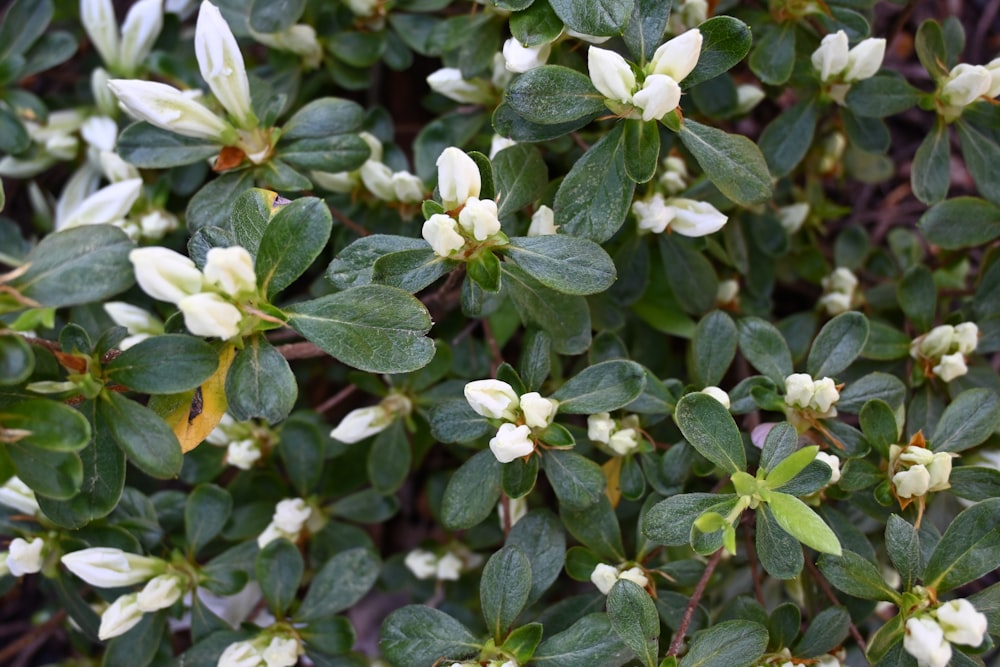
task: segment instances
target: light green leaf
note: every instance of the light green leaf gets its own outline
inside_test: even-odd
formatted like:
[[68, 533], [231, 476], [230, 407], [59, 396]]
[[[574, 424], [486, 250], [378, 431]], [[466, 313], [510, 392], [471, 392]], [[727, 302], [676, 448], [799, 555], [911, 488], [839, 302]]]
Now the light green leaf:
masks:
[[799, 499], [787, 494], [773, 491], [767, 501], [779, 525], [787, 532], [804, 544], [818, 551], [835, 555], [841, 555], [841, 546], [835, 534], [819, 516]]

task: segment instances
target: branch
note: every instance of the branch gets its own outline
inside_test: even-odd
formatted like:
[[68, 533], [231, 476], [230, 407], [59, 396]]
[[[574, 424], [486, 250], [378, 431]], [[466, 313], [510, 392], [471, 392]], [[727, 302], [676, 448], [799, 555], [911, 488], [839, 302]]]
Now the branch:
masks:
[[[805, 564], [811, 575], [823, 591], [827, 598], [836, 606], [842, 605], [825, 578], [812, 561], [807, 558]], [[862, 651], [867, 652], [866, 644], [856, 625], [852, 621], [849, 625], [850, 633]]]
[[723, 548], [719, 548], [710, 558], [703, 573], [686, 607], [680, 624], [668, 651], [666, 656], [676, 656], [681, 647], [695, 610], [699, 604], [709, 580], [721, 558]]

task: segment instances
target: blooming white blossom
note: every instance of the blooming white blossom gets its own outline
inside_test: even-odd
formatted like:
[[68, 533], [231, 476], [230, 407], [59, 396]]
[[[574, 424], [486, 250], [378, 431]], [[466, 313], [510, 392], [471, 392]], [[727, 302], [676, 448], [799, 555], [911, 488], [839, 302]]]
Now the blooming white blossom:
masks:
[[102, 614], [97, 637], [103, 641], [126, 633], [142, 620], [143, 612], [137, 604], [138, 594], [132, 593], [118, 597]]
[[932, 367], [932, 371], [945, 382], [949, 382], [958, 377], [965, 375], [968, 371], [964, 356], [959, 352], [951, 354], [943, 355], [939, 363]]
[[488, 199], [482, 200], [475, 196], [471, 196], [465, 202], [459, 216], [459, 225], [477, 241], [484, 241], [499, 232], [501, 227], [498, 217], [498, 210], [496, 202]]
[[533, 46], [522, 45], [516, 38], [512, 37], [505, 41], [502, 48], [506, 70], [517, 73], [523, 73], [545, 64], [551, 51], [551, 42], [546, 42]]
[[254, 30], [248, 21], [249, 31], [256, 41], [278, 50], [285, 51], [301, 56], [304, 66], [310, 69], [316, 68], [321, 64], [323, 55], [323, 48], [318, 40], [315, 28], [307, 24], [295, 24], [282, 31], [274, 33], [261, 33]]
[[910, 354], [913, 358], [923, 360], [925, 369], [947, 382], [966, 374], [968, 370], [965, 357], [975, 351], [979, 335], [978, 326], [972, 322], [964, 322], [957, 325], [940, 325], [913, 340], [910, 346]]
[[172, 606], [181, 596], [184, 592], [184, 580], [177, 574], [163, 574], [155, 577], [147, 582], [142, 591], [137, 594], [136, 604], [142, 612], [152, 612]]
[[478, 166], [470, 156], [460, 149], [455, 147], [448, 147], [441, 153], [436, 162], [438, 170], [438, 188], [445, 210], [451, 211], [465, 204], [470, 197], [478, 197], [481, 190], [481, 176]]
[[471, 80], [464, 79], [460, 69], [449, 67], [439, 69], [427, 76], [426, 81], [432, 90], [459, 103], [468, 104], [488, 104], [495, 100], [496, 94], [489, 83], [479, 79]]
[[496, 434], [489, 442], [490, 449], [499, 462], [507, 463], [530, 454], [534, 451], [535, 446], [531, 436], [530, 428], [526, 425], [518, 425], [506, 423], [500, 426]]
[[262, 454], [259, 443], [255, 439], [247, 438], [249, 439], [237, 440], [227, 443], [226, 461], [231, 465], [242, 470], [249, 470], [261, 458]]
[[648, 585], [648, 579], [641, 568], [637, 567], [632, 567], [624, 570], [618, 575], [618, 579], [622, 579], [630, 581], [644, 588]]
[[992, 76], [990, 70], [983, 66], [960, 63], [951, 69], [948, 76], [942, 81], [939, 96], [946, 106], [959, 111], [964, 107], [972, 103], [989, 92], [992, 86]]
[[159, 559], [132, 554], [115, 548], [105, 547], [92, 547], [63, 555], [60, 560], [69, 571], [92, 586], [107, 588], [117, 588], [142, 583], [163, 572], [166, 566], [165, 562]]
[[544, 398], [537, 392], [530, 392], [520, 396], [519, 401], [519, 406], [524, 416], [525, 424], [532, 428], [544, 428], [551, 424], [557, 409], [558, 403], [552, 399]]
[[618, 568], [605, 563], [599, 563], [594, 569], [591, 574], [590, 579], [602, 594], [608, 594], [618, 578]]
[[392, 188], [395, 199], [403, 203], [417, 203], [423, 201], [425, 192], [425, 187], [422, 180], [417, 176], [405, 171], [393, 172], [391, 179]]
[[484, 379], [467, 383], [464, 389], [464, 395], [469, 404], [476, 413], [488, 418], [503, 419], [513, 422], [516, 418], [515, 411], [519, 405], [519, 396], [508, 383], [493, 379]]
[[64, 215], [57, 215], [56, 229], [64, 229], [89, 224], [118, 224], [126, 216], [141, 194], [143, 182], [141, 178], [134, 178], [108, 185], [89, 195]]
[[708, 386], [701, 390], [701, 392], [712, 397], [727, 409], [729, 409], [731, 405], [730, 398], [727, 392], [716, 386]]
[[610, 440], [611, 433], [618, 426], [615, 420], [611, 418], [609, 413], [604, 412], [588, 416], [587, 422], [588, 428], [588, 438], [593, 441], [608, 444]]
[[0, 486], [0, 504], [13, 509], [25, 515], [34, 515], [40, 510], [33, 490], [25, 484], [22, 480], [15, 476], [12, 476]]
[[203, 285], [203, 276], [190, 259], [166, 248], [158, 247], [146, 247], [132, 250], [129, 255], [129, 260], [133, 265], [137, 282], [144, 291], [155, 299], [176, 304], [186, 297], [200, 292]]
[[443, 581], [447, 580], [456, 581], [460, 578], [461, 571], [465, 565], [464, 561], [456, 554], [449, 551], [442, 555], [437, 561], [435, 575], [437, 579]]
[[639, 438], [637, 431], [633, 428], [625, 428], [614, 431], [611, 435], [607, 444], [617, 455], [624, 456], [632, 451], [638, 446]]
[[447, 258], [464, 247], [465, 239], [458, 231], [458, 223], [451, 217], [445, 214], [434, 214], [425, 221], [421, 229], [422, 236], [430, 245], [436, 255]]
[[911, 498], [925, 495], [929, 492], [941, 491], [950, 488], [949, 480], [952, 467], [952, 454], [947, 452], [934, 452], [924, 447], [910, 444], [906, 446], [891, 445], [889, 453], [890, 471], [897, 471], [892, 476], [892, 482], [897, 494], [900, 498]]
[[296, 542], [301, 531], [310, 517], [312, 512], [311, 508], [300, 498], [284, 499], [277, 504], [271, 522], [257, 538], [258, 545], [261, 549], [273, 539], [283, 538]]
[[951, 645], [945, 640], [943, 630], [931, 617], [912, 617], [907, 620], [903, 640], [903, 649], [917, 660], [919, 667], [946, 667], [950, 661], [952, 653]]
[[240, 332], [240, 324], [243, 316], [241, 310], [218, 294], [212, 293], [200, 293], [185, 297], [178, 302], [177, 306], [184, 316], [185, 326], [193, 335], [208, 337], [215, 337], [226, 340], [236, 337]]
[[517, 144], [515, 140], [502, 136], [498, 134], [494, 134], [491, 140], [490, 148], [488, 153], [488, 157], [493, 160], [499, 152]]
[[404, 565], [419, 579], [429, 579], [436, 576], [438, 559], [436, 555], [429, 551], [421, 549], [416, 549], [409, 552], [404, 559]]
[[540, 205], [537, 210], [533, 213], [529, 227], [527, 231], [527, 236], [532, 237], [556, 234], [559, 226], [554, 224], [554, 211], [546, 205]]
[[819, 300], [819, 304], [825, 307], [829, 315], [836, 315], [851, 309], [856, 297], [855, 292], [859, 281], [852, 271], [843, 267], [838, 267], [833, 273], [823, 278], [821, 282], [825, 293]]
[[291, 667], [298, 663], [299, 656], [302, 652], [302, 648], [300, 642], [294, 638], [273, 637], [270, 641], [266, 648], [262, 651], [261, 655], [267, 667]]
[[861, 41], [849, 51], [847, 34], [841, 30], [824, 37], [819, 47], [813, 52], [811, 59], [814, 66], [820, 73], [821, 80], [825, 82], [836, 81], [843, 83], [851, 83], [869, 78], [878, 71], [884, 58], [886, 43], [884, 38], [869, 38]]
[[356, 443], [384, 430], [392, 423], [392, 416], [383, 405], [376, 405], [353, 410], [346, 415], [337, 426], [331, 431], [330, 436], [339, 441], [349, 444]]
[[714, 233], [726, 224], [728, 217], [716, 209], [712, 204], [684, 198], [666, 198], [658, 192], [645, 200], [636, 200], [632, 206], [632, 212], [637, 218], [640, 230], [645, 230], [655, 233], [662, 233], [668, 229], [689, 237], [698, 237]]
[[245, 640], [233, 643], [226, 647], [219, 659], [217, 663], [217, 667], [258, 667], [263, 659], [262, 655], [253, 642]]
[[946, 602], [936, 609], [934, 613], [947, 641], [951, 643], [975, 647], [981, 645], [987, 630], [987, 617], [977, 610], [967, 599], [957, 599]]
[[236, 296], [255, 293], [257, 287], [257, 283], [253, 260], [248, 251], [240, 246], [210, 248], [207, 253], [203, 273], [207, 282], [217, 287], [230, 296]]
[[817, 417], [826, 418], [836, 416], [836, 409], [834, 405], [839, 399], [839, 391], [831, 378], [825, 377], [819, 380], [815, 380], [807, 374], [798, 373], [785, 377], [785, 399], [786, 405], [793, 409], [808, 410], [815, 413]]
[[12, 576], [19, 577], [25, 574], [38, 573], [41, 569], [44, 561], [43, 554], [45, 543], [41, 537], [35, 537], [30, 542], [19, 537], [12, 540], [9, 545], [6, 566]]

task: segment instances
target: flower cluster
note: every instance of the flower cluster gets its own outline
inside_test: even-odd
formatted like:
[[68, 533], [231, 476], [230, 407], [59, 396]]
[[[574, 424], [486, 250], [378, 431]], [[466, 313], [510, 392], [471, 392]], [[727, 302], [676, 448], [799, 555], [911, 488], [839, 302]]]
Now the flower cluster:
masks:
[[440, 581], [457, 581], [463, 571], [477, 568], [482, 562], [482, 557], [470, 551], [462, 545], [457, 545], [440, 554], [424, 549], [415, 549], [408, 552], [404, 560], [404, 564], [417, 579], [425, 580], [432, 579]]
[[851, 84], [874, 76], [881, 67], [885, 52], [886, 42], [884, 38], [866, 38], [850, 49], [847, 35], [842, 29], [837, 32], [826, 35], [811, 57], [812, 64], [819, 72], [821, 81], [829, 86], [830, 97], [842, 105]]
[[232, 643], [224, 650], [217, 663], [217, 667], [291, 667], [299, 662], [299, 656], [304, 652], [301, 643], [296, 637], [267, 633], [263, 633], [251, 640], [246, 640]]
[[134, 267], [137, 282], [144, 291], [154, 298], [175, 304], [183, 314], [186, 327], [194, 335], [230, 339], [239, 336], [244, 315], [239, 306], [240, 302], [255, 295], [257, 290], [253, 259], [243, 247], [234, 246], [227, 248], [213, 248], [208, 251], [204, 271], [199, 271], [192, 260], [174, 251], [161, 247], [138, 248], [130, 252], [129, 258]]
[[513, 70], [507, 70], [507, 62], [503, 53], [496, 53], [493, 62], [491, 80], [479, 78], [469, 80], [464, 78], [460, 69], [456, 67], [445, 67], [437, 70], [426, 77], [426, 82], [433, 91], [461, 104], [488, 105], [495, 103], [501, 90], [505, 89], [509, 83], [513, 74]]
[[359, 183], [378, 200], [388, 202], [398, 202], [404, 204], [413, 204], [423, 201], [426, 188], [420, 178], [407, 171], [395, 171], [383, 161], [383, 144], [378, 138], [367, 132], [362, 132], [358, 135], [367, 143], [370, 151], [369, 157], [361, 167], [354, 171], [333, 173], [317, 171], [310, 172], [311, 179], [322, 188], [339, 193], [349, 193], [354, 191]]
[[467, 383], [464, 390], [465, 398], [476, 413], [491, 419], [504, 420], [488, 445], [500, 463], [508, 463], [518, 458], [529, 456], [535, 450], [535, 442], [532, 435], [532, 429], [544, 429], [552, 423], [559, 404], [554, 400], [543, 397], [537, 392], [531, 392], [520, 395], [507, 383], [499, 380], [487, 379]]
[[206, 441], [217, 446], [223, 446], [227, 448], [226, 459], [229, 464], [242, 470], [250, 470], [262, 455], [264, 446], [272, 444], [277, 440], [276, 434], [267, 427], [252, 421], [237, 421], [227, 412], [212, 432], [206, 437]]
[[271, 521], [257, 539], [258, 546], [262, 548], [275, 539], [284, 538], [294, 543], [298, 541], [301, 532], [312, 515], [312, 508], [301, 498], [279, 500], [277, 504]]
[[396, 393], [391, 393], [377, 405], [356, 409], [349, 412], [331, 432], [330, 437], [347, 444], [353, 444], [361, 441], [386, 429], [398, 418], [405, 418], [412, 412], [412, 403], [406, 396]]
[[640, 436], [639, 417], [635, 415], [629, 415], [619, 420], [613, 419], [607, 411], [588, 416], [587, 422], [588, 430], [588, 438], [592, 441], [606, 445], [616, 456], [625, 456], [633, 452], [639, 446]]
[[856, 291], [858, 284], [858, 279], [851, 270], [840, 266], [831, 274], [823, 278], [821, 282], [824, 292], [819, 301], [819, 305], [825, 308], [829, 315], [836, 315], [850, 310], [857, 305], [858, 297]]
[[613, 112], [623, 117], [640, 118], [645, 121], [659, 120], [678, 107], [681, 95], [680, 83], [693, 71], [699, 60], [703, 38], [698, 28], [683, 33], [659, 46], [641, 73], [644, 77], [639, 81], [633, 68], [623, 57], [616, 52], [591, 46], [588, 51], [588, 70], [593, 85], [606, 98], [605, 103]]
[[957, 325], [940, 325], [913, 340], [910, 346], [910, 356], [923, 364], [924, 372], [938, 377], [946, 383], [967, 373], [966, 357], [976, 350], [980, 330], [974, 322], [964, 322]]
[[0, 552], [0, 576], [7, 574], [16, 577], [41, 571], [44, 561], [45, 541], [38, 536], [29, 541], [19, 537], [11, 541], [6, 552]]
[[944, 667], [949, 664], [952, 656], [952, 644], [976, 647], [982, 643], [987, 630], [987, 618], [966, 599], [956, 599], [943, 604], [927, 614], [912, 617], [907, 620], [903, 644], [905, 651], [917, 659], [918, 667]]
[[120, 29], [116, 19], [112, 0], [80, 0], [80, 18], [86, 32], [105, 64], [112, 72], [125, 76], [133, 76], [149, 54], [163, 27], [164, 13], [163, 0], [141, 0], [132, 5]]
[[786, 415], [790, 422], [798, 428], [807, 428], [812, 420], [831, 418], [837, 415], [835, 405], [840, 398], [839, 389], [831, 378], [825, 377], [815, 381], [810, 375], [802, 373], [795, 373], [785, 378], [785, 391]]
[[966, 107], [983, 98], [991, 99], [1000, 95], [1000, 58], [996, 58], [986, 66], [961, 63], [954, 66], [947, 75], [938, 80], [937, 98], [939, 111], [946, 120], [950, 121], [959, 117]]
[[728, 220], [727, 216], [719, 211], [711, 203], [678, 197], [667, 198], [658, 191], [644, 200], [635, 200], [631, 209], [637, 220], [639, 230], [655, 233], [664, 233], [668, 229], [687, 237], [699, 237], [714, 233], [722, 228]]
[[637, 566], [628, 567], [624, 565], [617, 567], [604, 563], [598, 563], [592, 572], [590, 578], [593, 584], [599, 589], [601, 593], [607, 595], [616, 582], [620, 579], [626, 579], [644, 588], [648, 585], [648, 579], [643, 569]]
[[910, 499], [925, 496], [927, 493], [950, 489], [949, 479], [952, 467], [953, 454], [946, 452], [934, 452], [926, 448], [922, 436], [917, 435], [907, 446], [891, 445], [889, 454], [889, 474], [895, 494], [901, 499]]

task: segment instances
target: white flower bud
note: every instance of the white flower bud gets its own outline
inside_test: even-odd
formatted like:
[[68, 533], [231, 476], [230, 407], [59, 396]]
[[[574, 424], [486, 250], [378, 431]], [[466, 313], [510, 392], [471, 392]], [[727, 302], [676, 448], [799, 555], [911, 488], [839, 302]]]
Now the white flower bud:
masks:
[[885, 55], [886, 42], [885, 38], [868, 38], [861, 41], [849, 51], [845, 70], [843, 76], [845, 82], [850, 83], [866, 79], [875, 75], [880, 68]]
[[312, 25], [304, 24], [296, 24], [280, 32], [274, 33], [259, 33], [248, 25], [249, 30], [254, 39], [272, 48], [296, 54], [300, 56], [306, 68], [317, 68], [322, 61], [323, 53], [322, 45], [318, 41], [316, 32]]
[[123, 109], [136, 118], [178, 134], [217, 141], [223, 145], [235, 141], [237, 135], [233, 127], [217, 116], [209, 109], [182, 91], [166, 84], [150, 81], [113, 79], [108, 81], [108, 86], [118, 99]]
[[360, 170], [360, 174], [362, 182], [366, 188], [377, 198], [383, 201], [393, 201], [395, 197], [392, 181], [392, 172], [391, 168], [380, 162], [369, 160], [362, 165]]
[[445, 210], [453, 210], [465, 204], [470, 197], [478, 197], [481, 190], [481, 176], [478, 166], [472, 158], [460, 149], [455, 147], [448, 147], [441, 153], [436, 162], [438, 170], [438, 188]]
[[29, 542], [21, 538], [14, 538], [9, 545], [9, 551], [6, 562], [6, 566], [12, 576], [19, 577], [25, 574], [37, 573], [41, 570], [43, 563], [43, 550], [46, 542], [40, 537], [35, 537]]
[[26, 515], [34, 515], [40, 510], [34, 492], [16, 476], [10, 478], [0, 486], [0, 505], [4, 505]]
[[292, 667], [297, 664], [301, 650], [300, 642], [296, 639], [292, 638], [273, 637], [267, 647], [263, 650], [262, 655], [267, 667]]
[[534, 237], [546, 235], [553, 235], [557, 233], [558, 226], [554, 224], [554, 211], [546, 205], [542, 205], [533, 213], [527, 233], [527, 237]]
[[516, 426], [510, 423], [502, 424], [496, 434], [489, 442], [490, 449], [499, 462], [507, 463], [530, 454], [534, 451], [535, 445], [531, 438], [531, 432], [527, 425]]
[[120, 51], [118, 25], [113, 6], [112, 0], [80, 0], [80, 17], [84, 28], [93, 45], [100, 55], [105, 64], [112, 68], [117, 68], [120, 64], [119, 55]]
[[666, 205], [666, 199], [658, 192], [645, 200], [636, 200], [632, 205], [631, 209], [637, 220], [639, 230], [662, 234], [673, 220], [675, 215], [674, 210]]
[[379, 5], [382, 0], [345, 0], [345, 3], [348, 7], [356, 16], [365, 17], [371, 16]]
[[91, 92], [95, 100], [95, 104], [99, 112], [107, 116], [115, 116], [118, 112], [118, 106], [115, 95], [110, 90], [108, 84], [111, 75], [104, 69], [100, 67], [96, 67], [91, 73], [90, 80], [90, 84]]
[[625, 456], [638, 446], [639, 438], [638, 432], [632, 428], [625, 428], [612, 433], [607, 444], [614, 452], [620, 456]]
[[623, 57], [616, 52], [592, 46], [588, 50], [588, 72], [594, 87], [605, 97], [615, 101], [630, 104], [632, 100], [632, 94], [636, 87], [635, 76], [630, 67]]
[[530, 392], [520, 396], [519, 403], [521, 409], [524, 415], [526, 425], [532, 428], [544, 428], [551, 424], [556, 412], [558, 405], [556, 401], [543, 397], [537, 392]]
[[950, 488], [949, 480], [952, 467], [952, 454], [945, 452], [939, 452], [934, 454], [931, 460], [926, 466], [929, 474], [929, 481], [928, 492], [942, 491]]
[[892, 482], [896, 490], [896, 494], [901, 498], [909, 498], [923, 496], [928, 492], [930, 484], [930, 474], [925, 466], [920, 464], [910, 466], [907, 470], [902, 470], [893, 475]]
[[163, 25], [163, 0], [141, 0], [134, 4], [127, 14], [122, 26], [122, 39], [120, 47], [121, 65], [127, 71], [132, 72], [145, 61], [162, 29]]
[[893, 462], [900, 461], [910, 464], [930, 465], [934, 458], [934, 453], [930, 450], [924, 447], [914, 446], [906, 446], [901, 448], [895, 444], [896, 450], [890, 449], [890, 457]]
[[207, 0], [203, 0], [199, 10], [194, 40], [195, 52], [201, 74], [220, 103], [240, 127], [248, 129], [257, 126], [257, 119], [252, 109], [250, 90], [244, 61], [234, 35], [218, 8]]
[[249, 470], [261, 458], [262, 454], [260, 446], [255, 439], [246, 439], [229, 442], [227, 446], [226, 460], [231, 465], [242, 470]]
[[88, 196], [79, 204], [64, 218], [58, 220], [56, 225], [57, 229], [64, 229], [89, 224], [110, 224], [122, 219], [127, 215], [141, 193], [143, 181], [139, 178], [135, 178], [109, 185]]
[[117, 588], [142, 583], [163, 572], [166, 565], [161, 559], [142, 556], [107, 547], [92, 547], [64, 555], [61, 559], [62, 564], [72, 573], [90, 585], [105, 588]]
[[175, 574], [163, 574], [151, 579], [137, 595], [136, 603], [141, 612], [152, 612], [169, 607], [179, 599], [184, 592], [183, 578]]
[[424, 201], [425, 190], [425, 186], [419, 177], [406, 171], [401, 171], [392, 173], [391, 183], [393, 192], [396, 200], [402, 203], [418, 203]]
[[848, 269], [843, 267], [839, 267], [831, 274], [823, 278], [821, 282], [824, 289], [830, 292], [840, 292], [846, 294], [852, 294], [858, 285], [858, 278]]
[[972, 322], [964, 322], [954, 327], [954, 334], [953, 341], [958, 347], [958, 352], [964, 355], [969, 355], [977, 349], [979, 333], [978, 326]]
[[117, 140], [118, 130], [117, 125], [113, 119], [106, 116], [92, 116], [84, 121], [80, 128], [80, 134], [89, 145], [94, 147], [101, 151], [113, 151]]
[[215, 337], [226, 340], [236, 337], [240, 332], [240, 323], [243, 316], [241, 310], [218, 294], [212, 293], [200, 293], [185, 297], [177, 303], [178, 309], [183, 313], [185, 325], [189, 332], [197, 336], [210, 337]]
[[118, 154], [111, 151], [101, 151], [99, 155], [99, 164], [104, 174], [111, 183], [118, 183], [135, 179], [141, 179], [140, 174], [137, 168], [120, 157]]
[[157, 240], [161, 238], [169, 232], [178, 228], [178, 222], [177, 217], [170, 213], [161, 209], [157, 209], [149, 212], [141, 216], [139, 223], [141, 234], [143, 238]]
[[297, 535], [311, 515], [312, 509], [300, 498], [281, 500], [276, 506], [275, 512], [272, 520], [279, 529], [285, 533]]
[[609, 413], [604, 412], [588, 416], [588, 438], [593, 441], [608, 444], [613, 430], [617, 427], [615, 420], [611, 419]]
[[489, 150], [488, 157], [492, 160], [500, 151], [517, 144], [516, 140], [504, 137], [498, 134], [494, 134], [491, 140], [491, 145]]
[[932, 368], [933, 373], [945, 382], [949, 382], [958, 377], [965, 375], [968, 371], [964, 356], [959, 352], [951, 354], [942, 355], [939, 363]]
[[672, 230], [682, 235], [690, 237], [700, 237], [716, 232], [726, 224], [728, 217], [719, 211], [711, 203], [682, 198], [672, 198], [665, 203], [673, 211], [673, 217], [669, 224]]
[[429, 551], [421, 549], [417, 549], [409, 552], [404, 559], [404, 564], [413, 574], [417, 578], [421, 580], [435, 578], [437, 574], [437, 557]]
[[698, 29], [691, 29], [671, 39], [658, 47], [646, 69], [649, 74], [656, 75], [666, 75], [678, 84], [692, 72], [698, 62], [703, 41], [702, 35]]
[[137, 601], [138, 594], [133, 593], [121, 596], [112, 603], [102, 614], [98, 634], [99, 639], [103, 641], [125, 634], [142, 620], [143, 612], [138, 606]]
[[632, 102], [636, 107], [642, 109], [642, 117], [643, 121], [659, 120], [676, 108], [680, 102], [681, 90], [677, 82], [669, 76], [657, 74], [653, 74], [646, 77], [640, 90], [633, 95]]
[[816, 454], [815, 460], [819, 461], [827, 465], [831, 469], [832, 473], [828, 485], [836, 484], [841, 479], [840, 464], [840, 459], [836, 456], [821, 451]]
[[451, 552], [444, 554], [441, 558], [437, 560], [435, 575], [438, 580], [446, 580], [455, 581], [459, 580], [464, 564], [461, 558]]
[[801, 228], [809, 213], [810, 209], [810, 204], [803, 202], [802, 202], [779, 208], [778, 213], [779, 222], [788, 234], [793, 234]]
[[330, 436], [338, 441], [348, 444], [354, 444], [386, 429], [393, 422], [392, 417], [382, 405], [376, 405], [353, 410], [346, 415], [337, 426], [331, 431]]
[[836, 410], [829, 414], [834, 405], [839, 399], [839, 393], [834, 382], [831, 378], [825, 377], [814, 382], [814, 392], [809, 406], [814, 410], [828, 417], [836, 415]]
[[820, 79], [825, 82], [832, 80], [842, 73], [848, 67], [849, 49], [849, 44], [847, 35], [842, 29], [835, 33], [826, 35], [819, 46], [811, 56], [812, 65], [820, 72]]
[[719, 282], [716, 295], [716, 303], [723, 305], [732, 304], [738, 298], [740, 289], [739, 282], [734, 279], [728, 279]]
[[815, 383], [810, 375], [801, 373], [795, 373], [785, 378], [785, 403], [791, 407], [798, 408], [808, 408], [811, 400], [815, 391]]
[[823, 307], [829, 315], [834, 316], [852, 309], [852, 295], [838, 292], [823, 295], [819, 300], [819, 305]]
[[206, 261], [203, 273], [207, 282], [217, 287], [230, 296], [256, 293], [257, 284], [253, 260], [247, 250], [239, 246], [233, 246], [225, 248], [215, 247], [208, 250], [206, 257]]
[[442, 214], [435, 214], [423, 223], [421, 232], [423, 237], [430, 245], [436, 255], [447, 258], [464, 247], [465, 239], [458, 231], [458, 223], [448, 215]]
[[351, 192], [357, 184], [359, 172], [339, 172], [333, 173], [329, 172], [311, 171], [309, 176], [313, 183], [319, 187], [329, 191], [346, 194]]
[[221, 655], [217, 663], [217, 667], [259, 667], [263, 657], [252, 642], [248, 641], [241, 641], [230, 644]]
[[959, 109], [968, 105], [987, 94], [992, 86], [992, 77], [990, 71], [986, 67], [961, 63], [952, 68], [940, 91], [940, 97], [948, 106]]
[[620, 573], [617, 578], [631, 581], [644, 589], [648, 584], [648, 579], [641, 568], [637, 567], [633, 567], [625, 570]]
[[599, 590], [603, 594], [607, 595], [618, 579], [618, 569], [606, 563], [599, 563], [592, 572], [590, 577], [591, 581]]
[[701, 390], [701, 393], [711, 396], [713, 398], [721, 404], [728, 410], [731, 405], [730, 399], [728, 393], [716, 386], [708, 386]]
[[516, 418], [514, 411], [519, 406], [519, 397], [512, 387], [508, 383], [490, 378], [467, 383], [464, 389], [465, 398], [476, 413], [488, 418], [503, 419], [513, 422]]
[[463, 79], [460, 69], [448, 67], [439, 69], [427, 76], [426, 81], [433, 91], [462, 104], [488, 104], [494, 101], [496, 94], [488, 83], [478, 79], [471, 81]]
[[917, 348], [919, 355], [929, 358], [938, 357], [948, 352], [955, 338], [955, 329], [950, 325], [941, 325], [935, 327], [928, 333], [915, 340], [919, 342]]
[[950, 661], [952, 653], [951, 645], [945, 640], [943, 630], [933, 619], [926, 617], [910, 617], [906, 623], [903, 644], [904, 650], [915, 658], [921, 667], [946, 667]]
[[943, 604], [934, 611], [947, 642], [975, 647], [982, 643], [987, 630], [987, 617], [982, 613], [978, 612], [972, 604], [966, 599], [956, 599]]
[[459, 223], [464, 230], [478, 241], [483, 241], [499, 232], [501, 227], [498, 217], [498, 210], [495, 201], [489, 199], [481, 200], [473, 196], [467, 199], [459, 215]]
[[766, 94], [759, 85], [752, 84], [741, 84], [736, 87], [737, 100], [736, 107], [738, 115], [747, 113], [753, 109], [762, 101], [766, 98]]
[[505, 61], [505, 66], [508, 71], [519, 73], [525, 72], [545, 64], [551, 51], [551, 43], [547, 42], [531, 47], [522, 45], [516, 38], [511, 37], [505, 41], [502, 50]]

